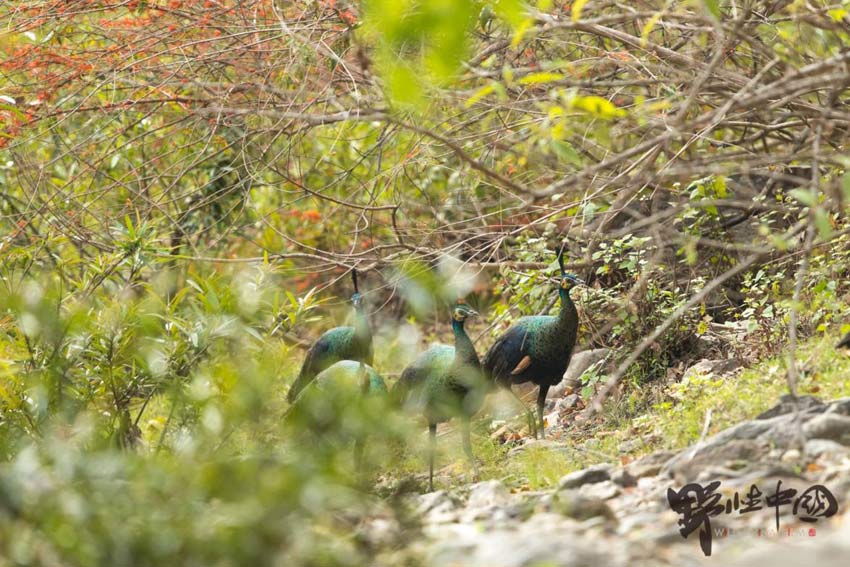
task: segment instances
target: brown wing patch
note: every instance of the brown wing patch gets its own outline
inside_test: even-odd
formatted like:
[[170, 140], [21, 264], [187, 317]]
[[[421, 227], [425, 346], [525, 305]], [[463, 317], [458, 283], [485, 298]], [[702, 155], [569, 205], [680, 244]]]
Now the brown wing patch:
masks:
[[532, 361], [530, 355], [526, 355], [511, 372], [512, 375], [517, 375], [521, 373], [529, 367]]

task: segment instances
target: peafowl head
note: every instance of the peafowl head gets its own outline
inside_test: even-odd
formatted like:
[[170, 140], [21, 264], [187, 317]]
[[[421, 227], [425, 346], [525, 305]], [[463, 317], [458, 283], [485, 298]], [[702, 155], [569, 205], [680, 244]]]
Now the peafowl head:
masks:
[[462, 323], [468, 318], [477, 316], [479, 314], [465, 303], [459, 303], [454, 307], [452, 315], [453, 320]]
[[559, 288], [567, 292], [577, 285], [583, 285], [584, 281], [577, 276], [566, 272], [564, 265], [564, 250], [562, 246], [558, 253], [557, 258], [560, 270]]
[[574, 287], [577, 285], [583, 285], [584, 281], [572, 274], [567, 273], [563, 273], [560, 278], [560, 283], [559, 281], [560, 288], [566, 291], [570, 291]]

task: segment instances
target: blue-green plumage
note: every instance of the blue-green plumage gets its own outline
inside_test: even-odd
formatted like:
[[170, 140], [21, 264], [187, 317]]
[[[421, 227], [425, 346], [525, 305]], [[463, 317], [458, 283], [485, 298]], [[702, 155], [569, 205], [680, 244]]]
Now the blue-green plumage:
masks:
[[388, 408], [388, 390], [382, 377], [371, 366], [358, 361], [344, 360], [335, 363], [318, 374], [313, 381], [302, 390], [284, 417], [284, 422], [294, 428], [295, 437], [312, 441], [321, 437], [323, 447], [337, 447], [354, 441], [354, 458], [356, 469], [361, 470], [366, 441], [375, 430], [377, 416], [385, 415]]
[[488, 390], [488, 383], [485, 379], [476, 351], [464, 328], [465, 318], [477, 314], [465, 305], [461, 304], [454, 309], [452, 326], [456, 346], [435, 345], [424, 352], [407, 367], [393, 389], [392, 395], [395, 401], [409, 410], [424, 415], [428, 423], [431, 440], [429, 485], [433, 488], [433, 470], [434, 448], [437, 424], [459, 416], [463, 421], [463, 439], [465, 451], [475, 465], [469, 434], [469, 420], [481, 407]]
[[316, 388], [320, 391], [330, 391], [339, 392], [349, 389], [352, 393], [357, 392], [369, 395], [386, 395], [388, 390], [383, 379], [372, 367], [367, 364], [351, 360], [344, 360], [335, 363], [318, 374], [314, 380]]
[[291, 403], [296, 399], [298, 395], [319, 373], [340, 360], [362, 361], [369, 365], [373, 364], [373, 350], [371, 329], [361, 301], [360, 293], [356, 293], [351, 297], [355, 308], [355, 326], [336, 327], [325, 332], [308, 351], [300, 372], [287, 394], [287, 400]]
[[537, 405], [539, 428], [543, 430], [543, 407], [549, 387], [560, 383], [569, 364], [576, 341], [579, 322], [577, 310], [570, 296], [571, 287], [580, 282], [577, 277], [562, 273], [559, 291], [561, 306], [558, 316], [531, 316], [522, 318], [497, 339], [484, 357], [483, 368], [490, 379], [498, 385], [508, 389], [514, 384], [532, 382], [539, 386]]

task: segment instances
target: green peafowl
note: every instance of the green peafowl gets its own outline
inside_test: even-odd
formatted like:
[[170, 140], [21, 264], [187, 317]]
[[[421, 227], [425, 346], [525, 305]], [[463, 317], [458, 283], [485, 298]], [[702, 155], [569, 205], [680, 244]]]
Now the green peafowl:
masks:
[[393, 389], [392, 396], [395, 403], [413, 411], [421, 412], [429, 424], [429, 489], [433, 491], [433, 476], [436, 445], [436, 432], [437, 424], [459, 416], [462, 420], [462, 434], [464, 451], [472, 463], [473, 470], [477, 469], [470, 441], [470, 418], [481, 408], [488, 389], [488, 384], [481, 371], [480, 362], [472, 342], [463, 327], [467, 318], [477, 316], [476, 312], [465, 304], [459, 303], [452, 311], [452, 324], [455, 346], [439, 344], [431, 347], [414, 360], [404, 371]]
[[354, 438], [354, 458], [356, 470], [361, 471], [365, 441], [374, 425], [370, 423], [371, 415], [385, 415], [388, 390], [383, 379], [371, 366], [359, 361], [343, 360], [335, 363], [316, 375], [314, 380], [302, 390], [283, 418], [283, 422], [300, 424], [303, 429], [327, 441], [333, 439], [349, 442]]
[[344, 326], [333, 328], [325, 332], [312, 346], [308, 352], [298, 376], [287, 393], [287, 401], [293, 403], [301, 391], [321, 372], [338, 361], [345, 360], [361, 361], [369, 365], [373, 364], [373, 354], [372, 335], [368, 319], [363, 307], [362, 298], [359, 292], [356, 269], [351, 271], [355, 291], [351, 298], [355, 311], [355, 321], [354, 326]]
[[546, 396], [550, 387], [561, 382], [569, 364], [576, 341], [579, 322], [577, 310], [570, 296], [570, 291], [575, 285], [584, 283], [577, 277], [564, 271], [563, 248], [558, 254], [560, 273], [559, 291], [561, 306], [558, 316], [530, 316], [522, 318], [497, 339], [485, 356], [483, 366], [486, 374], [493, 382], [513, 393], [510, 386], [531, 381], [539, 387], [537, 402], [538, 424], [533, 427], [535, 435], [539, 426], [541, 438], [544, 434], [543, 412]]

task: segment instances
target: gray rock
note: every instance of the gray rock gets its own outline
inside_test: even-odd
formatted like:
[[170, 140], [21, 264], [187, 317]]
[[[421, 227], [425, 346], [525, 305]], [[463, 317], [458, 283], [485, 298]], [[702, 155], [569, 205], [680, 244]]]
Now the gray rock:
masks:
[[467, 503], [467, 507], [472, 508], [480, 508], [492, 506], [503, 506], [511, 503], [511, 494], [508, 488], [503, 484], [495, 479], [474, 484], [470, 488], [469, 497]]
[[614, 521], [616, 517], [609, 505], [602, 499], [583, 496], [578, 490], [562, 490], [557, 492], [551, 503], [552, 511], [577, 520], [582, 521], [599, 516]]
[[421, 495], [415, 512], [421, 517], [424, 522], [433, 524], [453, 522], [457, 519], [459, 507], [459, 503], [444, 490], [440, 490], [434, 492]]
[[780, 402], [775, 406], [756, 417], [757, 420], [769, 419], [781, 415], [790, 414], [799, 411], [808, 413], [810, 412], [815, 413], [825, 411], [827, 407], [822, 401], [815, 397], [807, 395], [797, 397], [796, 404], [794, 397], [788, 394], [783, 394], [780, 398]]
[[722, 482], [725, 489], [744, 491], [754, 484], [762, 488], [776, 485], [776, 480], [782, 480], [784, 485], [788, 486], [797, 481], [803, 481], [802, 477], [793, 467], [782, 464], [775, 464], [759, 465], [755, 464], [734, 478], [727, 479]]
[[652, 538], [657, 535], [659, 528], [668, 524], [672, 526], [676, 521], [677, 516], [671, 511], [673, 517], [672, 523], [669, 515], [663, 513], [651, 512], [636, 512], [625, 515], [619, 519], [616, 533], [621, 536], [641, 537], [635, 533], [644, 530], [651, 533]]
[[634, 477], [626, 468], [621, 468], [614, 470], [611, 474], [611, 481], [615, 484], [621, 487], [631, 487], [637, 485], [637, 477]]
[[433, 492], [423, 494], [417, 497], [417, 501], [416, 511], [418, 515], [424, 515], [432, 509], [444, 503], [448, 502], [453, 504], [453, 500], [445, 490], [438, 490]]
[[617, 497], [622, 493], [622, 489], [616, 484], [609, 480], [591, 484], [585, 484], [579, 487], [578, 491], [581, 496], [589, 499], [608, 500]]
[[662, 472], [690, 479], [696, 478], [704, 469], [710, 466], [723, 467], [737, 469], [746, 464], [758, 461], [769, 452], [770, 446], [768, 442], [748, 439], [732, 439], [725, 442], [714, 441], [698, 448], [686, 450], [676, 456], [666, 463], [662, 470]]
[[358, 539], [363, 540], [373, 546], [382, 546], [397, 545], [402, 536], [402, 529], [396, 518], [379, 518], [381, 517], [368, 520], [362, 525], [358, 527], [357, 532]]
[[468, 567], [528, 567], [546, 565], [561, 567], [581, 567], [589, 565], [603, 565], [616, 567], [628, 564], [624, 543], [613, 540], [601, 546], [598, 541], [587, 541], [573, 536], [582, 529], [571, 519], [555, 515], [542, 513], [536, 515], [528, 521], [508, 529], [478, 530], [466, 530], [444, 537], [432, 547], [427, 555], [427, 564], [434, 566], [450, 565]]
[[797, 449], [790, 449], [783, 453], [780, 460], [784, 463], [795, 463], [799, 462], [802, 456], [802, 452]]
[[523, 444], [509, 449], [507, 456], [512, 458], [526, 451], [531, 448], [538, 449], [544, 449], [556, 452], [563, 453], [565, 456], [573, 451], [572, 445], [565, 442], [561, 442], [548, 439], [539, 439], [527, 438]]
[[581, 377], [591, 366], [600, 362], [608, 357], [611, 351], [606, 348], [599, 348], [580, 352], [573, 354], [568, 367], [561, 382], [549, 390], [549, 396], [554, 398], [563, 396], [568, 389], [575, 391], [581, 386]]
[[632, 478], [639, 479], [645, 477], [658, 475], [666, 463], [672, 459], [676, 454], [666, 451], [660, 451], [640, 458], [628, 464], [625, 469]]
[[827, 411], [833, 413], [837, 413], [843, 415], [850, 415], [850, 397], [835, 400], [830, 403]]
[[564, 397], [557, 400], [554, 406], [555, 411], [560, 411], [566, 409], [571, 409], [577, 407], [580, 397], [576, 394], [571, 394], [565, 397]]
[[815, 416], [806, 422], [803, 426], [803, 433], [809, 439], [826, 439], [836, 441], [843, 444], [850, 444], [850, 417], [845, 416], [837, 413], [823, 413], [825, 414]]
[[740, 465], [738, 470], [732, 468], [719, 466], [712, 466], [703, 469], [699, 472], [694, 480], [698, 482], [709, 482], [715, 480], [739, 478], [745, 472], [739, 469], [745, 466], [743, 462], [739, 462]]
[[575, 488], [587, 484], [597, 483], [610, 480], [611, 473], [613, 466], [606, 464], [592, 466], [588, 468], [571, 473], [561, 478], [558, 486], [558, 490]]
[[850, 448], [834, 441], [826, 439], [811, 439], [806, 442], [804, 449], [804, 453], [811, 457], [818, 457], [826, 455], [837, 455], [841, 456], [850, 454]]
[[702, 376], [723, 375], [730, 374], [742, 366], [741, 361], [737, 359], [717, 359], [711, 360], [707, 359], [703, 359], [685, 370], [682, 377], [682, 381], [686, 382], [694, 378]]

